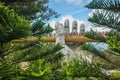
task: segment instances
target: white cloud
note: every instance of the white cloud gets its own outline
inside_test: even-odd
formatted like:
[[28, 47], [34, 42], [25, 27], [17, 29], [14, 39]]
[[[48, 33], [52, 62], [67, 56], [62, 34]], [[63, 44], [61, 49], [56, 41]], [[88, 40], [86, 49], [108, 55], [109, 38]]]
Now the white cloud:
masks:
[[97, 27], [89, 26], [89, 31], [91, 29], [98, 32], [103, 32], [101, 31], [107, 32], [105, 31], [110, 31], [110, 29], [108, 28], [101, 27]]
[[[78, 6], [82, 4], [83, 2], [84, 4], [84, 0], [54, 0], [57, 2], [61, 2], [65, 1], [69, 4], [73, 4]], [[86, 3], [88, 3], [92, 1], [93, 0], [85, 0]]]
[[82, 2], [82, 0], [66, 0], [67, 3], [70, 4], [80, 5]]
[[[80, 5], [82, 2], [82, 0], [65, 0], [67, 3], [70, 4]], [[63, 2], [64, 0], [55, 0], [57, 2]]]
[[49, 22], [49, 25], [53, 28], [55, 29], [55, 23], [57, 23], [53, 20]]
[[[67, 16], [63, 16], [58, 22], [62, 23], [64, 26], [64, 22], [67, 18], [69, 20], [70, 24], [70, 32], [72, 32], [72, 23], [75, 19], [77, 21], [78, 25], [77, 33], [78, 32], [80, 31], [80, 26], [83, 22], [85, 25], [85, 31], [89, 31], [91, 29], [95, 31], [99, 31], [97, 32], [102, 31], [109, 31], [111, 29], [105, 28], [95, 27], [91, 26], [91, 24], [87, 22], [85, 22], [81, 20], [73, 18], [71, 15], [65, 15]], [[55, 29], [55, 23], [58, 21], [53, 20], [49, 22], [50, 26]], [[55, 33], [55, 32], [56, 31], [52, 32]]]

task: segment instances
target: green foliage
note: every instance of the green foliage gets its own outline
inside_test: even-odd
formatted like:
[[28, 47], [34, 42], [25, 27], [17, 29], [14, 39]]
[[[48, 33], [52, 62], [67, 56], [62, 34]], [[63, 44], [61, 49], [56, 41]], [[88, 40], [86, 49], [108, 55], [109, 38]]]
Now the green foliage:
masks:
[[108, 36], [108, 40], [112, 38], [110, 37], [112, 37], [116, 36], [117, 40], [120, 40], [120, 35], [119, 31], [115, 30], [110, 30], [110, 31], [105, 33], [106, 36]]
[[102, 80], [106, 80], [109, 79], [108, 76], [107, 76], [101, 71], [100, 67], [92, 63], [87, 62], [86, 60], [82, 60], [74, 59], [74, 60], [64, 65], [63, 69], [65, 72], [66, 76], [71, 77], [74, 79], [75, 78], [79, 78], [84, 77], [88, 79], [90, 79], [90, 77], [101, 78]]
[[33, 37], [34, 36], [38, 36], [44, 34], [49, 33], [53, 31], [53, 28], [49, 26], [51, 25], [45, 25], [45, 23], [40, 20], [37, 21], [32, 24], [32, 29], [31, 27]]
[[105, 33], [105, 35], [110, 36], [115, 36], [115, 35], [119, 37], [119, 32], [115, 30], [111, 29], [113, 30], [109, 30], [111, 31]]
[[91, 23], [92, 21], [94, 25], [98, 27], [99, 26], [111, 28], [115, 29], [120, 31], [119, 20], [119, 14], [120, 16], [119, 12], [120, 2], [119, 0], [95, 0], [91, 1], [87, 6], [86, 4], [86, 7], [91, 9], [95, 9], [95, 12], [93, 12], [93, 16], [89, 17], [88, 21], [89, 20]]
[[[12, 49], [13, 53], [10, 53], [14, 56], [12, 57], [13, 61], [15, 60], [17, 62], [25, 61], [29, 61], [36, 60], [42, 58], [49, 58], [47, 59], [52, 58], [49, 56], [51, 56], [57, 59], [57, 56], [58, 58], [63, 55], [58, 54], [60, 55], [58, 56], [55, 54], [55, 53], [61, 49], [64, 48], [58, 44], [58, 45], [51, 44], [39, 42], [34, 42], [36, 43], [31, 43], [21, 44], [15, 45], [17, 44], [13, 45], [13, 51]], [[12, 56], [8, 56], [9, 58]]]
[[[30, 23], [23, 18], [14, 13], [14, 11], [9, 9], [8, 7], [5, 7], [1, 2], [0, 5], [0, 18], [1, 26], [0, 30], [3, 31], [0, 35], [1, 35], [3, 42], [1, 43], [0, 44], [0, 60], [1, 58], [0, 65], [0, 78], [3, 80], [12, 80], [10, 79], [17, 80], [63, 80], [72, 80], [77, 78], [84, 77], [87, 79], [90, 79], [90, 77], [95, 77], [99, 79], [99, 78], [103, 80], [108, 79], [108, 76], [105, 75], [97, 65], [89, 63], [89, 62], [82, 60], [84, 61], [81, 61], [76, 59], [72, 61], [67, 63], [63, 63], [63, 65], [61, 65], [61, 61], [60, 61], [63, 56], [64, 55], [59, 52], [58, 51], [63, 48], [60, 44], [55, 45], [53, 44], [48, 43], [44, 43], [40, 40], [37, 41], [32, 43], [27, 43], [17, 44], [7, 43], [10, 41], [14, 39], [30, 36], [30, 31], [31, 29], [32, 31], [32, 35], [37, 36], [43, 34], [44, 32], [48, 33], [46, 32], [52, 31], [52, 29], [48, 27], [43, 28], [44, 24], [42, 21], [34, 24], [33, 22], [32, 27], [30, 30], [30, 24]], [[43, 14], [39, 14], [43, 17], [40, 17], [48, 20], [54, 13], [54, 11], [50, 9], [45, 5], [48, 1], [49, 0], [43, 0], [35, 4], [34, 1], [36, 0], [33, 0], [33, 2], [29, 1], [24, 3], [18, 1], [14, 3], [6, 3], [5, 1], [5, 5], [6, 5], [10, 4], [10, 8], [13, 8], [20, 14], [18, 15], [28, 15], [25, 17], [31, 20], [36, 17], [35, 16], [36, 12], [38, 12], [39, 10], [43, 10], [39, 13], [43, 12]], [[26, 70], [24, 70], [20, 69], [19, 64], [20, 62], [24, 62], [22, 61], [28, 61], [29, 65]], [[42, 8], [38, 9], [38, 6]], [[29, 11], [29, 15], [28, 12], [25, 11]], [[38, 5], [42, 4], [41, 5], [41, 6]], [[28, 10], [29, 8], [30, 10], [30, 11]], [[8, 37], [9, 40], [7, 40]], [[14, 32], [14, 36], [13, 34]]]
[[115, 29], [119, 31], [120, 31], [120, 27], [119, 24], [120, 26], [119, 19], [120, 14], [119, 13], [115, 13], [110, 11], [102, 10], [95, 10], [95, 12], [93, 12], [93, 16], [91, 17], [89, 17], [88, 21], [92, 22], [94, 25], [94, 26], [101, 27], [105, 27]]
[[9, 0], [5, 1], [1, 1], [5, 3], [5, 5], [9, 5], [10, 7], [11, 8], [15, 10], [17, 14], [18, 13], [20, 15], [22, 15], [28, 19], [31, 20], [36, 19], [40, 18], [38, 19], [44, 20], [48, 20], [52, 18], [56, 18], [59, 17], [60, 14], [59, 14], [55, 11], [53, 9], [49, 8], [47, 2], [48, 4], [49, 0], [14, 0], [10, 1]]
[[14, 13], [14, 10], [10, 9], [9, 8], [5, 6], [0, 2], [0, 35], [1, 39], [0, 37], [0, 43], [8, 42], [14, 39], [16, 39], [29, 36], [30, 34], [30, 23], [22, 17], [21, 17]]
[[11, 67], [15, 67], [9, 64], [4, 61], [0, 61], [0, 79], [8, 79], [12, 76], [15, 75], [15, 69]]
[[85, 31], [85, 36], [89, 38], [97, 40], [101, 42], [105, 42], [106, 40], [104, 37], [97, 32], [96, 32], [91, 29], [90, 31], [86, 32]]
[[[40, 60], [30, 62], [28, 68], [24, 71], [22, 71], [20, 76], [16, 78], [19, 80], [20, 78], [20, 80], [23, 79], [28, 80], [26, 79], [33, 80], [41, 80], [39, 79], [44, 80], [80, 80], [78, 79], [82, 80], [80, 79], [85, 80], [108, 80], [109, 78], [106, 74], [101, 71], [100, 67], [95, 64], [87, 62], [86, 60], [81, 60], [75, 59], [69, 62], [64, 62], [62, 66], [61, 61], [59, 65], [58, 62], [54, 62], [54, 64], [50, 62], [46, 61], [46, 59], [38, 59]], [[58, 67], [55, 66], [60, 66]]]
[[118, 73], [112, 73], [110, 78], [112, 79], [110, 80], [119, 80], [120, 78], [120, 74]]
[[[33, 53], [34, 55], [31, 56], [31, 59], [28, 60], [31, 61], [27, 63], [29, 63], [29, 65], [25, 71], [24, 70], [20, 70], [22, 71], [17, 78], [14, 78], [19, 80], [23, 79], [36, 80], [42, 79], [40, 80], [52, 80], [56, 74], [55, 73], [56, 70], [60, 68], [61, 68], [61, 62], [60, 64], [61, 59], [63, 56], [63, 54], [61, 53], [55, 53], [62, 48], [64, 47], [61, 47], [58, 43], [56, 46], [52, 44], [45, 44], [45, 42], [42, 46], [42, 48], [40, 48], [36, 51], [35, 50], [32, 46], [33, 49], [32, 49], [34, 53]], [[35, 53], [37, 52], [40, 54], [36, 56], [35, 56]], [[18, 56], [22, 58], [21, 59], [26, 59], [24, 58], [26, 57], [21, 57], [20, 55]], [[20, 60], [20, 59], [16, 59], [16, 60]], [[27, 60], [28, 59], [24, 60], [27, 61]], [[31, 54], [26, 54], [29, 55]], [[36, 46], [35, 48], [37, 48]], [[23, 52], [22, 54], [24, 54]], [[38, 58], [35, 58], [36, 57]]]
[[[120, 2], [119, 0], [93, 0], [87, 5], [85, 6], [90, 9], [95, 9], [95, 10], [92, 15], [88, 20], [93, 23], [95, 27], [105, 27], [110, 29], [114, 29], [109, 32], [106, 32], [105, 35], [107, 36], [106, 41], [107, 45], [108, 43], [109, 50], [107, 50], [104, 52], [118, 56], [117, 57], [117, 59], [120, 55], [119, 56], [120, 50], [119, 44], [120, 36], [119, 34], [120, 30], [120, 20], [119, 22], [120, 16], [120, 9], [119, 11], [120, 5], [119, 6]], [[107, 57], [105, 58], [108, 58], [110, 57], [110, 55]], [[97, 36], [95, 35], [97, 34], [93, 35], [93, 36]], [[112, 61], [111, 59], [110, 61]]]
[[21, 72], [21, 78], [27, 80], [51, 80], [52, 76], [52, 72], [50, 63], [49, 63], [44, 59], [38, 59], [40, 60], [30, 62], [29, 64], [30, 64], [26, 70]]
[[[104, 36], [105, 34], [107, 38], [106, 39], [101, 35], [99, 33], [92, 30], [90, 31], [85, 33], [85, 36], [90, 38], [93, 39], [97, 40], [101, 42], [106, 42], [107, 43], [110, 50], [109, 51], [110, 52], [111, 52], [114, 54], [115, 53], [116, 56], [116, 53], [115, 52], [119, 52], [118, 53], [119, 55], [120, 52], [120, 47], [119, 49], [120, 44], [119, 46], [120, 42], [119, 44], [120, 40], [119, 42], [120, 38], [120, 33], [115, 30], [111, 30], [111, 31], [105, 33]], [[85, 45], [84, 44], [82, 48], [84, 49]], [[93, 48], [91, 46], [90, 45], [89, 49]], [[115, 51], [114, 53], [112, 51], [110, 51], [111, 50]], [[99, 52], [98, 50], [97, 54]], [[86, 48], [87, 50], [87, 47]], [[93, 51], [94, 53], [94, 50]]]
[[120, 11], [119, 8], [120, 10], [120, 4], [119, 6], [120, 2], [119, 0], [93, 0], [93, 1], [89, 3], [89, 4], [84, 7], [86, 7], [90, 9], [102, 9], [109, 10], [113, 11], [118, 12]]
[[84, 44], [80, 47], [84, 50], [86, 50], [92, 53], [92, 54], [96, 54], [95, 55], [100, 57], [101, 58], [102, 58], [107, 61], [111, 63], [112, 63], [110, 59], [109, 61], [108, 57], [107, 59], [104, 53], [102, 52], [104, 51], [101, 51], [95, 48], [96, 47], [92, 44], [88, 43], [89, 44]]
[[110, 40], [107, 40], [107, 42], [109, 49], [114, 51], [120, 53], [120, 39], [117, 39], [120, 37], [114, 36], [113, 36], [108, 39]]
[[[57, 53], [58, 50], [62, 49], [63, 47], [58, 44], [57, 45], [51, 44], [50, 43], [42, 43], [41, 41], [35, 42], [35, 43], [22, 43], [22, 44], [12, 44], [10, 43], [8, 44], [7, 42], [6, 44], [5, 43], [3, 47], [7, 47], [5, 48], [7, 50], [3, 53], [6, 54], [4, 56], [6, 56], [5, 59], [3, 60], [4, 61], [4, 60], [7, 61], [5, 63], [7, 62], [7, 65], [6, 66], [4, 66], [4, 68], [1, 68], [1, 74], [4, 74], [4, 76], [2, 75], [0, 77], [2, 78], [4, 78], [4, 76], [7, 76], [7, 78], [11, 79], [14, 78], [16, 80], [16, 77], [17, 79], [20, 79], [20, 80], [23, 79], [23, 75], [25, 79], [27, 78], [33, 77], [33, 78], [31, 78], [33, 80], [33, 79], [36, 79], [41, 76], [39, 76], [38, 77], [36, 76], [37, 74], [34, 70], [34, 69], [33, 69], [33, 71], [31, 71], [30, 75], [24, 75], [19, 72], [22, 71], [20, 68], [15, 65], [18, 65], [20, 62], [23, 62], [23, 61], [30, 61], [28, 63], [30, 63], [30, 66], [28, 67], [29, 68], [29, 67], [31, 68], [34, 68], [35, 66], [39, 68], [38, 66], [42, 66], [43, 67], [45, 65], [46, 67], [44, 67], [46, 69], [48, 67], [52, 68], [50, 70], [53, 70], [53, 71], [60, 67], [60, 63], [59, 63], [59, 60], [62, 58], [63, 55], [62, 53]], [[13, 75], [9, 74], [9, 67], [11, 71], [10, 71], [11, 74], [13, 72], [14, 74]], [[26, 73], [26, 74], [29, 74], [29, 72], [24, 72], [24, 74]], [[36, 73], [36, 75], [32, 75], [32, 72], [34, 73]], [[43, 76], [45, 80], [47, 80], [47, 78], [45, 78], [45, 75]], [[44, 60], [39, 60], [39, 59], [44, 59]], [[7, 72], [4, 71], [5, 68]], [[44, 62], [44, 65], [41, 63]], [[36, 66], [38, 62], [38, 66]], [[9, 65], [12, 65], [12, 66], [9, 66]], [[33, 67], [30, 67], [30, 66], [33, 66]], [[8, 74], [9, 76], [6, 75]], [[50, 64], [50, 66], [48, 64]], [[46, 66], [47, 64], [48, 66]], [[5, 72], [5, 73], [2, 72]], [[15, 75], [15, 74], [17, 74]], [[25, 77], [25, 76], [27, 76]], [[38, 60], [38, 61], [37, 60]], [[40, 61], [41, 61], [41, 62]], [[40, 62], [40, 63], [39, 62]], [[35, 63], [35, 64], [34, 64]], [[13, 67], [14, 66], [14, 67]], [[31, 69], [32, 70], [32, 69]], [[22, 77], [21, 76], [22, 76]], [[43, 78], [42, 78], [43, 79]], [[38, 80], [39, 80], [39, 79]], [[49, 79], [48, 80], [49, 80]]]
[[[20, 71], [22, 71], [19, 66], [19, 63], [23, 61], [30, 61], [32, 67], [29, 68], [33, 68], [35, 67], [33, 66], [37, 64], [37, 61], [36, 64], [33, 64], [31, 61], [49, 57], [51, 57], [47, 55], [53, 54], [54, 58], [57, 60], [63, 55], [59, 53], [57, 54], [59, 55], [55, 54], [58, 50], [64, 48], [59, 45], [56, 45], [56, 46], [53, 44], [44, 43], [41, 41], [41, 38], [39, 38], [40, 40], [37, 41], [32, 43], [28, 43], [14, 44], [10, 42], [11, 40], [31, 36], [31, 29], [30, 22], [24, 19], [26, 18], [19, 16], [13, 12], [15, 11], [5, 6], [4, 5], [4, 4], [0, 2], [0, 38], [1, 36], [0, 43], [0, 75], [0, 79], [5, 80], [9, 80], [13, 79], [16, 80], [16, 77], [21, 80], [23, 78], [18, 76], [22, 75], [21, 74]], [[37, 36], [43, 34], [45, 31], [46, 29], [46, 33], [47, 33], [52, 30], [49, 25], [43, 28], [44, 24], [42, 24], [39, 26], [35, 27], [34, 32], [40, 30], [40, 28], [38, 27], [42, 26], [41, 31], [44, 29], [45, 29], [44, 32], [40, 33], [40, 31], [36, 34]], [[31, 73], [32, 75], [25, 76], [28, 77], [28, 76], [31, 77], [36, 78], [36, 76], [40, 76], [39, 73], [38, 71], [38, 73], [34, 71], [36, 69], [33, 69]], [[45, 66], [47, 66], [49, 63], [48, 64], [45, 60]], [[44, 71], [42, 72], [47, 72], [48, 69], [46, 69], [47, 67], [45, 67], [46, 71], [42, 70]], [[40, 65], [42, 66], [41, 62], [40, 64], [38, 63]], [[48, 28], [50, 29], [47, 29]]]

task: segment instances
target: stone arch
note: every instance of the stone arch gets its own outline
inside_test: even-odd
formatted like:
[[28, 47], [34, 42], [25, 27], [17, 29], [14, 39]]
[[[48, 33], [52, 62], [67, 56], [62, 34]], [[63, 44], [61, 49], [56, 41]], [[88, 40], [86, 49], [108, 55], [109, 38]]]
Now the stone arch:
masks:
[[80, 26], [80, 33], [83, 34], [85, 33], [85, 24], [83, 22]]

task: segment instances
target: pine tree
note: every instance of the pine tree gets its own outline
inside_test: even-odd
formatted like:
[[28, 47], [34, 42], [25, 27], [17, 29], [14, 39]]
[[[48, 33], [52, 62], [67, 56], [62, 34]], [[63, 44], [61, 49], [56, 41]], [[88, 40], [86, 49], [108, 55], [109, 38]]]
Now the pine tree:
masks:
[[[58, 53], [56, 52], [63, 48], [58, 44], [59, 45], [55, 45], [51, 43], [45, 43], [41, 41], [41, 37], [43, 33], [47, 33], [53, 29], [49, 28], [51, 29], [43, 28], [44, 24], [42, 21], [38, 21], [38, 22], [32, 24], [23, 17], [19, 16], [11, 9], [5, 6], [3, 5], [5, 4], [0, 3], [0, 25], [0, 29], [2, 32], [0, 35], [2, 37], [0, 40], [1, 40], [0, 53], [0, 79], [5, 80], [12, 80], [10, 79], [17, 80], [61, 80], [61, 79], [65, 80], [78, 78], [85, 77], [89, 80], [91, 76], [92, 77], [100, 78], [102, 75], [103, 79], [105, 79], [109, 77], [104, 74], [103, 74], [99, 67], [93, 64], [91, 64], [85, 61], [81, 62], [78, 60], [74, 60], [70, 62], [61, 64], [60, 60], [63, 55], [60, 53]], [[14, 39], [23, 38], [29, 37], [30, 36], [35, 36], [39, 38], [36, 42], [30, 43], [29, 42], [17, 44], [10, 42]], [[26, 62], [26, 60], [29, 64], [25, 70], [21, 69], [19, 63], [24, 62]], [[91, 73], [92, 70], [92, 75]], [[16, 20], [17, 18], [17, 22]], [[77, 65], [77, 69], [76, 67]]]
[[[24, 17], [20, 16], [13, 11], [15, 10], [8, 8], [10, 7], [4, 6], [4, 4], [0, 2], [0, 36], [1, 37], [0, 42], [0, 79], [5, 80], [16, 79], [16, 77], [24, 75], [20, 72], [22, 71], [19, 65], [19, 63], [26, 61], [31, 63], [31, 62], [36, 60], [43, 59], [47, 60], [47, 59], [51, 58], [53, 59], [53, 60], [58, 59], [63, 55], [59, 54], [55, 54], [56, 52], [62, 48], [60, 45], [54, 45], [49, 43], [45, 43], [41, 41], [40, 37], [43, 33], [47, 32], [52, 31], [51, 28], [48, 30], [47, 28], [44, 28], [45, 30], [41, 32], [43, 29], [43, 26], [45, 26], [43, 22], [39, 23], [35, 23], [34, 25], [31, 25], [29, 21], [27, 21]], [[30, 36], [35, 36], [39, 37], [39, 39], [35, 42], [31, 43], [27, 43], [29, 42], [19, 44], [11, 43], [12, 40], [16, 39], [29, 37]], [[57, 56], [60, 55], [59, 57], [54, 59], [53, 58], [55, 57]], [[50, 56], [52, 53], [54, 57], [50, 57]], [[32, 75], [27, 75], [29, 76], [33, 75], [31, 74]], [[41, 25], [41, 26], [39, 25], [40, 23]]]
[[55, 11], [53, 9], [49, 8], [48, 4], [49, 0], [0, 0], [6, 4], [4, 5], [7, 5], [11, 8], [15, 10], [15, 12], [19, 14], [20, 15], [24, 16], [25, 17], [29, 20], [38, 19], [38, 18], [42, 20], [48, 20], [52, 18], [56, 18], [59, 17], [60, 14], [59, 14]]
[[[92, 0], [89, 4], [84, 7], [86, 7], [90, 9], [94, 9], [94, 11], [92, 15], [92, 16], [89, 17], [88, 21], [89, 21], [96, 27], [103, 27], [111, 29], [111, 31], [110, 32], [102, 33], [102, 34], [91, 30], [91, 31], [86, 33], [85, 35], [90, 38], [95, 39], [99, 41], [106, 42], [104, 43], [108, 44], [108, 49], [110, 49], [105, 51], [111, 54], [108, 54], [110, 55], [112, 54], [118, 56], [116, 57], [120, 57], [120, 32], [119, 34], [120, 30], [120, 0]], [[103, 52], [98, 51], [98, 53], [96, 50], [96, 55], [100, 56], [105, 59], [111, 62], [112, 60], [107, 58], [103, 53]], [[94, 53], [94, 51], [92, 50], [88, 50], [90, 51]], [[116, 64], [118, 63], [114, 62], [112, 62]], [[87, 49], [87, 46], [86, 47]]]

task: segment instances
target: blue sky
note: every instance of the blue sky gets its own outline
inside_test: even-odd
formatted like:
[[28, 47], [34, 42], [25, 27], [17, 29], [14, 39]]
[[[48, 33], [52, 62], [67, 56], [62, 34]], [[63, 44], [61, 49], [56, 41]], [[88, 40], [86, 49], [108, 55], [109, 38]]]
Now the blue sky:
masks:
[[[71, 18], [71, 22], [72, 21], [77, 19], [79, 23], [77, 24], [80, 25], [81, 23], [85, 23], [86, 25], [86, 30], [90, 30], [91, 28], [96, 31], [96, 30], [98, 31], [102, 31], [103, 29], [97, 27], [97, 28], [94, 27], [93, 29], [91, 25], [88, 21], [88, 16], [92, 16], [92, 14], [94, 11], [95, 10], [91, 10], [84, 7], [86, 5], [91, 1], [93, 0], [49, 0], [49, 4], [48, 4], [50, 8], [51, 8], [60, 14], [62, 15], [60, 17], [56, 19], [52, 19], [49, 23], [51, 26], [55, 26], [55, 22], [65, 23], [64, 22], [64, 21], [66, 18], [70, 20]], [[94, 44], [97, 48], [98, 49], [103, 49], [101, 46], [101, 45], [104, 46], [104, 50], [105, 49], [108, 47], [104, 44], [95, 45], [97, 44], [95, 42]], [[78, 28], [78, 33], [79, 31], [79, 26]], [[71, 32], [71, 27], [70, 30]]]
[[82, 20], [86, 22], [88, 18], [88, 14], [92, 11], [91, 10], [84, 7], [84, 6], [90, 2], [92, 0], [49, 0], [49, 4], [48, 4], [50, 8], [51, 8], [57, 12], [61, 14], [61, 15], [58, 19], [54, 19], [59, 21], [63, 16], [70, 15], [74, 18], [77, 19]]
[[[91, 16], [93, 15], [91, 14], [95, 11], [94, 10], [88, 9], [84, 7], [84, 6], [88, 4], [93, 0], [49, 0], [48, 6], [60, 14], [62, 15], [58, 18], [56, 20], [55, 18], [49, 21], [49, 24], [54, 27], [56, 22], [60, 22], [60, 23], [64, 24], [65, 19], [69, 19], [71, 23], [72, 22], [75, 20], [77, 20], [79, 26], [80, 24], [81, 26], [81, 23], [85, 23], [86, 27], [85, 25], [85, 30], [87, 31], [91, 29], [91, 28], [96, 31], [101, 31], [106, 30], [98, 27], [94, 27], [93, 29], [93, 25], [92, 27], [89, 21], [88, 22], [88, 17]], [[79, 27], [78, 28], [78, 33], [79, 31]], [[71, 29], [70, 30], [71, 32]]]

